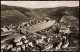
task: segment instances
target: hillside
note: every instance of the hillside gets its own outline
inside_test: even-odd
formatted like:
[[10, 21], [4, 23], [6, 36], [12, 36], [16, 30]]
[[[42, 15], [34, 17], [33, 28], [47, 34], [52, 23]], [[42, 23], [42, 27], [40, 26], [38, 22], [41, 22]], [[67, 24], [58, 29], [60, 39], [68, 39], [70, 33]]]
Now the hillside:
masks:
[[[67, 16], [67, 15], [76, 17], [78, 20], [79, 16], [79, 7], [68, 7], [62, 6], [64, 7], [49, 8], [31, 8], [33, 9], [21, 7], [13, 6], [1, 5], [1, 25], [14, 24], [15, 25], [25, 21], [29, 21], [31, 18], [39, 20], [43, 18], [49, 17], [47, 18], [55, 19], [58, 23], [60, 20], [64, 15]], [[67, 12], [67, 13], [64, 12], [68, 11]], [[16, 20], [17, 19], [19, 20]]]
[[[46, 8], [34, 9], [33, 11], [39, 15], [43, 17], [48, 17], [52, 19], [54, 19], [58, 21], [60, 20], [62, 16], [66, 15], [73, 16], [79, 19], [79, 7], [58, 7], [54, 8]], [[67, 14], [65, 13], [67, 10], [68, 13]]]
[[[1, 26], [5, 25], [10, 24], [16, 25], [23, 22], [28, 21], [32, 18], [36, 19], [40, 19], [42, 17], [40, 17], [35, 13], [31, 11], [31, 10], [26, 8], [13, 6], [1, 5]], [[28, 14], [29, 13], [31, 14]]]
[[23, 14], [16, 10], [6, 10], [6, 12], [4, 11], [1, 12], [1, 21], [2, 25], [6, 24], [4, 25], [11, 24], [16, 25], [22, 22], [27, 21], [30, 19], [28, 18]]

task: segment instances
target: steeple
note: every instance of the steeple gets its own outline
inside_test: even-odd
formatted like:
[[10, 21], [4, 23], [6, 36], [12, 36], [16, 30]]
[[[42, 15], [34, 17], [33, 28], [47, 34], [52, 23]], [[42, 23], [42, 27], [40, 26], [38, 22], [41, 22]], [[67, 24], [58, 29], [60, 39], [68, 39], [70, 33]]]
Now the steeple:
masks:
[[68, 15], [68, 11], [66, 11], [68, 10], [64, 11], [65, 14]]
[[67, 14], [68, 12], [69, 11], [64, 12]]

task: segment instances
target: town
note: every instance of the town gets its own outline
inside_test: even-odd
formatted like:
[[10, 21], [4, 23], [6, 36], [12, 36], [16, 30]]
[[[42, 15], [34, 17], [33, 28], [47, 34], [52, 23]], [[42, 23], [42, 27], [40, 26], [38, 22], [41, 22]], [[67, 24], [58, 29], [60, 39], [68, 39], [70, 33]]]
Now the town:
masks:
[[[30, 20], [30, 22], [26, 22], [22, 23], [17, 26], [13, 26], [12, 24], [8, 26], [9, 27], [3, 26], [1, 29], [1, 35], [2, 37], [1, 44], [2, 42], [1, 47], [1, 51], [4, 52], [8, 51], [9, 52], [9, 51], [12, 52], [20, 52], [25, 51], [23, 52], [30, 51], [51, 51], [55, 50], [56, 51], [64, 49], [64, 50], [67, 49], [68, 49], [69, 44], [68, 35], [71, 33], [74, 33], [70, 31], [70, 27], [72, 26], [68, 25], [69, 26], [60, 24], [63, 23], [62, 19], [60, 23], [55, 22], [57, 21], [55, 20], [53, 20], [52, 23], [50, 21], [52, 20], [48, 19], [43, 19], [41, 20]], [[43, 25], [41, 24], [45, 24], [46, 26], [46, 27]], [[50, 24], [51, 23], [51, 26], [47, 26]], [[47, 25], [47, 24], [49, 21], [50, 23]], [[5, 38], [2, 36], [7, 36]], [[64, 15], [63, 19], [65, 17]]]
[[43, 2], [45, 1], [40, 2], [32, 1], [33, 2], [29, 1], [30, 2], [20, 1], [21, 2], [15, 1], [16, 2], [12, 1], [11, 2], [5, 1], [7, 2], [2, 1], [1, 8], [1, 25], [0, 23], [1, 27], [1, 52], [43, 52], [50, 51], [48, 52], [61, 51], [62, 52], [67, 51], [65, 52], [72, 51], [80, 51], [79, 40], [79, 15], [78, 11], [79, 11], [78, 1], [76, 2], [77, 1], [71, 2], [73, 1], [69, 2], [57, 2], [59, 1], [51, 2], [53, 1], [47, 2]]

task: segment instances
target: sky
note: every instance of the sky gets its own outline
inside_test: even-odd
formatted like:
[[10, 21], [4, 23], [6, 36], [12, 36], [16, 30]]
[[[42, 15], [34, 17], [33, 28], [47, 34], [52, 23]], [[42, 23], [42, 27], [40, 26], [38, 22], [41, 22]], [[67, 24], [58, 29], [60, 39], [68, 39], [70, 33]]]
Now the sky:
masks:
[[71, 7], [75, 6], [79, 6], [79, 1], [1, 1], [1, 4], [4, 4], [12, 6], [17, 6], [29, 8], [48, 8], [53, 7], [66, 6]]

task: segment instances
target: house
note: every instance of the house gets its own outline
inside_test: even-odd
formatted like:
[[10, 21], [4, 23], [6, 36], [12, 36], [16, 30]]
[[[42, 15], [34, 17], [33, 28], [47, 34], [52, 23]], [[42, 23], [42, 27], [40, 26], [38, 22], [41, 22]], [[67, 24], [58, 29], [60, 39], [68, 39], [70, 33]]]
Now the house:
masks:
[[64, 33], [64, 34], [66, 33], [70, 34], [68, 33], [71, 33], [70, 29], [67, 27], [65, 26], [67, 25], [62, 25], [60, 28], [59, 32]]
[[34, 47], [33, 43], [31, 42], [27, 43], [30, 45], [28, 46]]
[[17, 37], [19, 38], [15, 38], [14, 41], [15, 42], [19, 42], [21, 39], [21, 37]]
[[16, 46], [24, 44], [20, 41], [18, 42], [16, 42]]
[[1, 49], [4, 49], [6, 46], [6, 44], [1, 44]]
[[12, 50], [12, 52], [16, 52], [16, 49], [18, 48], [14, 47], [10, 50]]
[[4, 32], [8, 32], [9, 30], [6, 28], [4, 27], [0, 29]]
[[54, 46], [52, 45], [48, 44], [50, 45], [45, 46], [45, 49], [43, 50], [48, 51]]
[[62, 48], [67, 48], [69, 44], [68, 39], [67, 42], [66, 40], [62, 46]]

